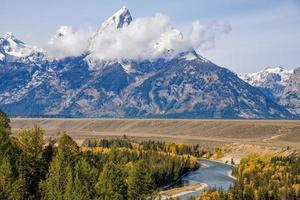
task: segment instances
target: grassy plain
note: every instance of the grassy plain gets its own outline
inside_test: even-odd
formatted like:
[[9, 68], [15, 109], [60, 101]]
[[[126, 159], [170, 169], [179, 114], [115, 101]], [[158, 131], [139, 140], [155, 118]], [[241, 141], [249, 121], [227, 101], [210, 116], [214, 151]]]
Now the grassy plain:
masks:
[[259, 145], [269, 147], [285, 148], [288, 147], [295, 149], [300, 149], [300, 120], [213, 120], [209, 119], [205, 120], [189, 119], [105, 119], [87, 118], [77, 119], [55, 118], [11, 118], [13, 131], [17, 132], [19, 129], [36, 125], [43, 127], [46, 132], [46, 136], [50, 136], [55, 137], [58, 131], [66, 131], [76, 140], [80, 142], [87, 138], [110, 137], [121, 137], [125, 135], [130, 138], [138, 140], [163, 140], [193, 144], [198, 143], [209, 148], [226, 144], [231, 144], [236, 143], [240, 144]]

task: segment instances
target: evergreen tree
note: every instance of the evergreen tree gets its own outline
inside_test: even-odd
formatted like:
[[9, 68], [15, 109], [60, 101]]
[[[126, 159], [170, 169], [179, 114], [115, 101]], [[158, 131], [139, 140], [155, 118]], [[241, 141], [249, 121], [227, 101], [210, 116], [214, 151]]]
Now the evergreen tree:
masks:
[[70, 136], [69, 136], [64, 132], [60, 134], [59, 142], [56, 154], [51, 164], [49, 169], [49, 173], [46, 180], [41, 182], [42, 198], [48, 200], [63, 200], [64, 198], [66, 188], [67, 184], [67, 172], [69, 167], [74, 167], [77, 157], [79, 153], [79, 149], [77, 145]]
[[8, 114], [4, 113], [1, 109], [0, 112], [0, 126], [1, 126], [7, 129], [11, 130], [10, 121], [10, 120], [7, 115]]
[[90, 166], [88, 162], [87, 162], [83, 159], [81, 159], [76, 162], [74, 169], [69, 166], [67, 168], [67, 183], [66, 190], [64, 195], [64, 199], [67, 200], [77, 200], [94, 199], [95, 193], [94, 189], [97, 181], [96, 170]]
[[8, 199], [10, 195], [10, 192], [12, 188], [13, 178], [13, 173], [10, 161], [7, 157], [1, 157], [0, 172], [0, 199]]
[[126, 176], [124, 170], [125, 169], [121, 167], [121, 165], [110, 162], [105, 165], [103, 170], [100, 175], [99, 178], [98, 182], [96, 186], [96, 190], [98, 199], [105, 200], [124, 200], [126, 199], [127, 191], [127, 187], [125, 182]]
[[89, 195], [89, 189], [86, 184], [86, 182], [82, 182], [80, 170], [80, 168], [76, 167], [79, 165], [75, 165], [77, 166], [73, 169], [69, 166], [67, 168], [67, 181], [66, 190], [64, 195], [64, 199], [67, 200], [80, 200], [91, 199]]
[[156, 195], [155, 186], [155, 182], [153, 177], [151, 173], [151, 170], [149, 166], [145, 161], [141, 160], [134, 164], [133, 168], [130, 172], [128, 180], [128, 199], [133, 200], [134, 200], [155, 199]]
[[17, 152], [17, 150], [15, 146], [14, 141], [10, 136], [11, 135], [10, 131], [2, 126], [0, 126], [0, 160], [6, 156], [11, 157], [15, 157]]
[[48, 172], [50, 165], [51, 161], [52, 161], [55, 149], [54, 145], [55, 143], [55, 141], [50, 138], [48, 144], [43, 150], [42, 156], [42, 160], [41, 171], [42, 169], [41, 179], [45, 179], [46, 175]]
[[17, 141], [18, 146], [21, 152], [20, 156], [19, 165], [19, 177], [18, 184], [19, 190], [23, 191], [22, 199], [36, 199], [38, 195], [38, 188], [42, 175], [42, 157], [44, 142], [44, 131], [36, 126], [31, 129], [25, 129], [21, 130], [18, 136]]
[[12, 194], [12, 192], [14, 188], [14, 186], [13, 186], [16, 181], [18, 177], [18, 163], [19, 153], [13, 140], [11, 139], [9, 130], [1, 126], [0, 127], [0, 199], [8, 199]]

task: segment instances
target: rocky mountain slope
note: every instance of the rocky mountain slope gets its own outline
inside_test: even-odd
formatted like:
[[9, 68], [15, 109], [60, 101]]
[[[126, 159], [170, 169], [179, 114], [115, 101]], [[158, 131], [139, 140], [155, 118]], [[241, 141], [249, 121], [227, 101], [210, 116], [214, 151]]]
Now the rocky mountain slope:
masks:
[[270, 67], [255, 73], [244, 74], [240, 74], [239, 77], [253, 86], [257, 87], [267, 96], [272, 99], [279, 104], [285, 106], [288, 110], [296, 115], [300, 116], [299, 104], [300, 106], [300, 87], [299, 83], [300, 83], [299, 79], [300, 75], [300, 68], [293, 70], [287, 70], [282, 67]]
[[259, 87], [266, 95], [274, 100], [277, 100], [282, 94], [292, 73], [293, 73], [293, 70], [287, 70], [282, 67], [278, 66], [279, 67], [268, 67], [261, 71], [253, 73], [248, 73], [240, 74], [239, 77], [250, 84], [256, 87]]
[[[272, 98], [265, 94], [258, 88], [252, 86], [242, 80], [235, 74], [229, 70], [218, 66], [202, 57], [195, 50], [184, 51], [171, 56], [172, 49], [164, 48], [163, 41], [156, 43], [153, 49], [162, 52], [164, 56], [154, 59], [100, 59], [92, 55], [99, 41], [101, 43], [102, 32], [109, 28], [121, 29], [130, 25], [132, 18], [127, 8], [122, 8], [105, 22], [101, 26], [90, 40], [90, 44], [86, 52], [80, 56], [57, 59], [50, 59], [43, 51], [25, 44], [9, 34], [0, 39], [0, 107], [11, 115], [24, 116], [58, 116], [81, 117], [158, 117], [211, 118], [291, 118], [296, 117], [284, 107], [274, 102]], [[174, 29], [169, 31], [177, 37], [182, 37], [181, 33]], [[55, 36], [56, 37], [63, 37], [63, 33]]]
[[291, 112], [299, 116], [300, 114], [300, 68], [298, 68], [294, 70], [293, 74], [292, 74], [287, 82], [287, 84], [279, 101], [280, 104], [286, 106], [290, 111]]

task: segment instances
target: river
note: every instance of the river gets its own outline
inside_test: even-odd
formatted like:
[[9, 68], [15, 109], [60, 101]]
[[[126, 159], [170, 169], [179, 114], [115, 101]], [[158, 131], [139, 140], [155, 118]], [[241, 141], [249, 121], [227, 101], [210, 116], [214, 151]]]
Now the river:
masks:
[[[204, 165], [197, 170], [192, 172], [191, 172], [187, 175], [183, 177], [181, 181], [176, 185], [176, 187], [180, 186], [184, 186], [191, 185], [197, 183], [203, 183], [207, 184], [208, 187], [213, 187], [222, 188], [226, 190], [230, 187], [229, 186], [233, 183], [234, 179], [229, 176], [228, 177], [228, 172], [232, 170], [232, 166], [212, 161], [206, 160], [201, 160], [200, 162]], [[197, 197], [204, 190], [199, 190], [197, 191], [189, 193], [178, 196], [176, 197], [181, 200], [185, 200], [191, 197]]]

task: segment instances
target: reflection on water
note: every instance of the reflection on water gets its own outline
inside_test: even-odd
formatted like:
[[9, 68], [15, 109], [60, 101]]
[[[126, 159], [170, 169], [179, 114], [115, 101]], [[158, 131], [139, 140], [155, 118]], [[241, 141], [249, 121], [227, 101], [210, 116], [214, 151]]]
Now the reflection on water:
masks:
[[[222, 188], [226, 190], [227, 190], [234, 180], [230, 177], [228, 176], [228, 172], [232, 170], [232, 166], [207, 160], [201, 160], [201, 163], [206, 167], [202, 167], [197, 170], [190, 173], [186, 176], [182, 178], [182, 180], [176, 184], [176, 187], [191, 185], [197, 183], [201, 182], [202, 183], [206, 183], [209, 187], [213, 187]], [[179, 199], [182, 200], [188, 199], [188, 198], [193, 196], [195, 197], [199, 195], [202, 191], [200, 191], [202, 190], [198, 191], [180, 196]]]

